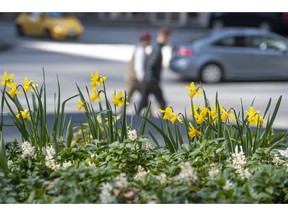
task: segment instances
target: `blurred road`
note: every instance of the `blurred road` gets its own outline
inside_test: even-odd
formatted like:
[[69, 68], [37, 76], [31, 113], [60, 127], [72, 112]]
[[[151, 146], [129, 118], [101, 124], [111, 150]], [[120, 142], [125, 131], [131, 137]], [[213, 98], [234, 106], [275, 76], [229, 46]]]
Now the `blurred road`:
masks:
[[[151, 31], [154, 37], [157, 31], [156, 27], [129, 27], [85, 26], [86, 31], [82, 38], [77, 41], [71, 40], [59, 42], [38, 38], [27, 37], [21, 38], [17, 37], [14, 31], [14, 27], [12, 23], [8, 23], [0, 22], [0, 73], [1, 75], [5, 71], [16, 74], [16, 81], [20, 82], [26, 75], [31, 79], [38, 83], [42, 83], [42, 68], [45, 68], [47, 88], [48, 90], [48, 110], [53, 112], [53, 93], [56, 92], [56, 75], [58, 75], [61, 83], [61, 91], [63, 100], [77, 93], [76, 87], [76, 83], [83, 88], [90, 83], [90, 73], [98, 71], [101, 75], [107, 75], [106, 85], [110, 96], [115, 90], [125, 89], [125, 75], [127, 67], [127, 62], [131, 56], [134, 44], [136, 44], [139, 32], [145, 30]], [[211, 101], [215, 99], [216, 92], [218, 92], [220, 101], [228, 110], [232, 106], [240, 111], [240, 98], [242, 98], [244, 103], [245, 109], [247, 109], [255, 97], [254, 109], [259, 110], [263, 113], [270, 97], [271, 97], [275, 103], [279, 96], [283, 94], [283, 99], [279, 114], [275, 123], [275, 128], [288, 129], [288, 82], [284, 82], [230, 82], [212, 85], [204, 85], [205, 90], [208, 97]], [[167, 68], [170, 52], [170, 48], [166, 47], [164, 51], [164, 65], [166, 66], [162, 76], [163, 78], [162, 84], [164, 93], [168, 103], [177, 112], [184, 112], [185, 108], [190, 112], [189, 108], [190, 100], [187, 96], [188, 91], [184, 88], [190, 82], [181, 80]], [[207, 30], [195, 29], [176, 29], [174, 30], [172, 43], [176, 43]], [[72, 113], [80, 113], [76, 110], [77, 100], [73, 100], [68, 103], [67, 112]], [[138, 102], [140, 95], [135, 95], [131, 102]], [[155, 114], [157, 111], [157, 104], [153, 102], [152, 107]], [[196, 98], [195, 103], [203, 103], [203, 99]], [[130, 106], [129, 113], [133, 112], [133, 106]], [[1, 49], [4, 45], [6, 49]]]

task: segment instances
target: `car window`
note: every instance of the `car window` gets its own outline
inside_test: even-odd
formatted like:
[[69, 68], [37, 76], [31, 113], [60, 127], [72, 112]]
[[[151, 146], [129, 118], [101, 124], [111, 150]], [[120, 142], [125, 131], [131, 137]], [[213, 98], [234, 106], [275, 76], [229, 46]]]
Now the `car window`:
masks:
[[254, 36], [249, 38], [249, 46], [254, 48], [258, 48], [262, 50], [286, 50], [287, 48], [286, 44], [283, 41], [269, 37], [258, 36]]
[[48, 15], [46, 16], [53, 18], [58, 18], [70, 16], [69, 15], [68, 13], [56, 12], [49, 12], [45, 14]]
[[226, 37], [221, 39], [214, 43], [215, 46], [230, 47], [247, 47], [247, 38], [244, 36], [229, 36], [231, 37]]
[[41, 13], [42, 12], [32, 12], [27, 14], [31, 15], [29, 16], [35, 17], [39, 17]]

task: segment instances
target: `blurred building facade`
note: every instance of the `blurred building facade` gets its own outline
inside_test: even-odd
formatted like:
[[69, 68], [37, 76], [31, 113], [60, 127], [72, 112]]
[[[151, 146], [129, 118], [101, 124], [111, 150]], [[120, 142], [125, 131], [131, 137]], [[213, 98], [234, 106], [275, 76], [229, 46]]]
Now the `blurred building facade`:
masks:
[[[153, 25], [158, 26], [181, 26], [185, 27], [194, 26], [200, 26], [205, 27], [208, 25], [210, 17], [210, 13], [185, 12], [179, 13], [171, 12], [157, 13], [141, 12], [143, 13], [137, 12], [123, 12], [115, 13], [117, 12], [107, 13], [103, 12], [95, 13], [88, 12], [86, 13], [73, 13], [77, 16], [84, 22], [86, 21], [90, 23], [104, 21], [102, 22], [116, 23], [114, 22], [131, 23], [144, 23]], [[0, 13], [0, 20], [6, 20], [10, 21], [14, 20], [18, 13]]]
[[86, 19], [111, 22], [120, 22], [118, 21], [129, 23], [134, 22], [141, 23], [145, 23], [158, 26], [163, 26], [161, 25], [170, 26], [207, 26], [209, 22], [210, 17], [210, 13], [185, 12], [179, 13], [171, 12], [157, 13], [141, 12], [143, 13], [135, 12], [125, 12], [119, 13], [113, 12], [115, 13], [80, 13], [78, 14], [81, 18]]

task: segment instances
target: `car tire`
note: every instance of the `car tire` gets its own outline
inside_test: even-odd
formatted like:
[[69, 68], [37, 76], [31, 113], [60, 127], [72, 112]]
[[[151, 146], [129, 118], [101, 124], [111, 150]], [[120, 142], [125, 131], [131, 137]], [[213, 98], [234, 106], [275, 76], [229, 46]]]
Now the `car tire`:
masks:
[[214, 20], [213, 22], [212, 20], [211, 28], [214, 30], [218, 30], [223, 28], [224, 26], [224, 22], [221, 20]]
[[207, 64], [201, 69], [200, 78], [202, 82], [207, 83], [217, 83], [223, 80], [223, 70], [218, 64], [214, 63], [210, 63], [208, 64]]
[[53, 38], [50, 30], [48, 28], [45, 32], [45, 38], [52, 40]]
[[270, 23], [266, 21], [264, 21], [260, 23], [259, 26], [259, 27], [261, 30], [270, 31], [272, 30], [272, 27]]
[[23, 37], [24, 36], [24, 32], [22, 27], [20, 25], [16, 25], [16, 29], [17, 33], [18, 36]]

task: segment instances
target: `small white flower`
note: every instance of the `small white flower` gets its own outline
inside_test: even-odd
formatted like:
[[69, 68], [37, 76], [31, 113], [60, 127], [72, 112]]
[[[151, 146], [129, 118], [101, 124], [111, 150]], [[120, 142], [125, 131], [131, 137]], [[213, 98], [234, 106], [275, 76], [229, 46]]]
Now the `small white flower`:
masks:
[[62, 165], [63, 168], [67, 168], [71, 166], [72, 164], [72, 162], [70, 161], [65, 161]]
[[54, 160], [56, 153], [56, 152], [54, 148], [52, 147], [54, 146], [49, 146], [47, 147], [46, 148], [45, 164], [45, 165], [50, 168], [54, 170], [58, 170], [60, 167], [60, 165], [58, 164], [56, 164], [55, 159]]
[[153, 148], [153, 147], [150, 141], [147, 141], [145, 144], [145, 148], [148, 150], [152, 150]]
[[214, 179], [220, 171], [216, 166], [217, 165], [213, 163], [212, 162], [211, 167], [208, 172], [208, 174], [211, 179]]
[[25, 142], [21, 144], [22, 154], [23, 157], [33, 157], [35, 152], [35, 147], [32, 146], [29, 142], [25, 141]]
[[128, 186], [128, 181], [125, 173], [122, 173], [118, 176], [117, 176], [115, 180], [116, 180], [115, 186], [121, 189], [123, 188], [127, 188]]
[[174, 177], [174, 181], [175, 180], [182, 183], [186, 183], [190, 185], [190, 184], [198, 179], [198, 178], [190, 163], [189, 162], [185, 162], [180, 165], [181, 170], [179, 174], [178, 175]]
[[46, 157], [53, 158], [54, 158], [54, 157], [56, 154], [56, 152], [53, 146], [49, 146], [47, 147], [46, 148]]
[[11, 167], [13, 165], [13, 161], [12, 160], [8, 160], [7, 163], [8, 167]]
[[93, 163], [89, 161], [88, 164], [88, 165], [92, 167], [96, 167], [95, 163]]
[[55, 163], [55, 160], [53, 159], [49, 160], [46, 160], [45, 163], [46, 166], [54, 170], [58, 170], [60, 167], [60, 165]]
[[104, 183], [102, 186], [100, 196], [101, 203], [111, 203], [112, 201], [112, 197], [111, 192], [113, 188], [111, 184], [109, 183]]
[[286, 148], [284, 152], [284, 156], [287, 160], [288, 158], [288, 148]]
[[145, 176], [149, 173], [147, 172], [146, 172], [142, 166], [138, 166], [138, 172], [134, 177], [135, 180], [142, 180], [140, 179], [145, 178]]
[[129, 130], [128, 133], [128, 138], [130, 141], [134, 141], [137, 140], [137, 134], [136, 130]]
[[248, 169], [246, 168], [243, 173], [243, 177], [247, 179], [250, 179], [252, 175]]
[[168, 180], [167, 181], [167, 177], [165, 173], [161, 173], [160, 175], [156, 177], [160, 182], [162, 185], [166, 185]]
[[280, 159], [278, 155], [279, 154], [274, 154], [272, 162], [273, 163], [277, 165], [280, 163]]
[[91, 154], [90, 157], [93, 158], [97, 158], [97, 154]]
[[240, 153], [236, 152], [238, 153], [233, 153], [232, 156], [232, 164], [235, 169], [239, 169], [244, 168], [244, 167], [246, 163], [246, 159], [245, 155], [243, 151], [238, 152]]
[[228, 190], [232, 189], [233, 185], [232, 182], [231, 182], [228, 180], [227, 179], [223, 188], [224, 190]]

